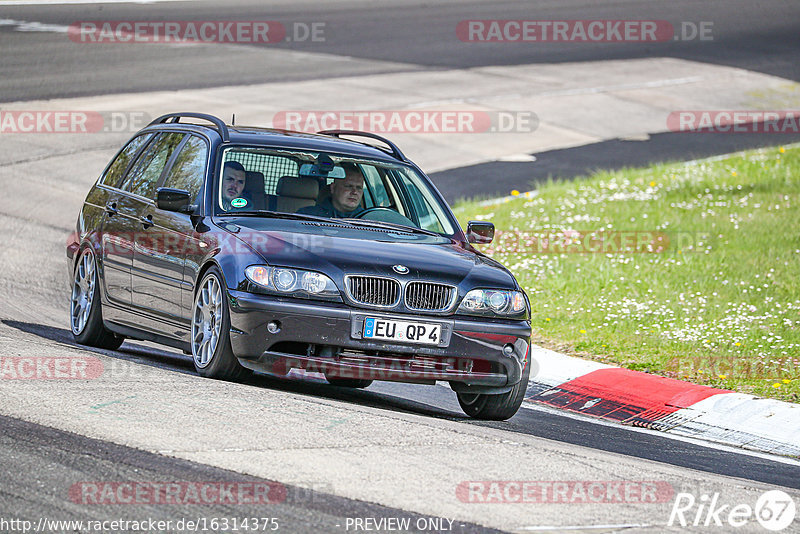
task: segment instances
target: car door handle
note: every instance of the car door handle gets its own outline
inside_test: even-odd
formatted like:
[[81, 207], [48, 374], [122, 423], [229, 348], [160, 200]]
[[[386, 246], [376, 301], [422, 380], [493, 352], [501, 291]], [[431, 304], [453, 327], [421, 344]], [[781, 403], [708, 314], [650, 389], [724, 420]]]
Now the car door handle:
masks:
[[147, 229], [154, 224], [153, 222], [152, 215], [146, 215], [148, 216], [144, 216], [140, 217], [140, 222], [141, 222], [144, 229]]
[[117, 214], [118, 214], [117, 203], [114, 201], [107, 203], [105, 206], [105, 211], [109, 216], [113, 216]]

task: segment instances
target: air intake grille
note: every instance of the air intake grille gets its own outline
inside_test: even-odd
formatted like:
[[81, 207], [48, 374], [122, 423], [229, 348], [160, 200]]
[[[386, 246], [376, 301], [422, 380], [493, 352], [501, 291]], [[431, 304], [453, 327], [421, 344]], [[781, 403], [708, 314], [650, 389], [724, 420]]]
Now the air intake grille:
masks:
[[405, 295], [405, 303], [408, 308], [417, 310], [436, 311], [447, 309], [451, 304], [455, 288], [447, 285], [424, 282], [411, 282], [406, 286]]
[[393, 279], [364, 276], [350, 276], [347, 281], [349, 294], [352, 299], [360, 304], [389, 307], [394, 306], [399, 302], [400, 286], [398, 282]]

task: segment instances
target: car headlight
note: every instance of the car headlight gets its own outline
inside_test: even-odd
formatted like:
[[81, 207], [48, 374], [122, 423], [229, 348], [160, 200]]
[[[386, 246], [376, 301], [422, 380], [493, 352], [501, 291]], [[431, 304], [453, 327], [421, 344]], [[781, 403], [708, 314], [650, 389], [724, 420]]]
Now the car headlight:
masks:
[[321, 273], [289, 268], [254, 265], [245, 268], [245, 275], [251, 282], [262, 288], [269, 290], [274, 293], [298, 297], [331, 300], [341, 300], [340, 292], [334, 282], [327, 276]]
[[523, 293], [519, 291], [509, 290], [473, 289], [466, 294], [459, 307], [458, 311], [465, 314], [487, 316], [512, 317], [528, 317], [528, 311], [527, 302]]

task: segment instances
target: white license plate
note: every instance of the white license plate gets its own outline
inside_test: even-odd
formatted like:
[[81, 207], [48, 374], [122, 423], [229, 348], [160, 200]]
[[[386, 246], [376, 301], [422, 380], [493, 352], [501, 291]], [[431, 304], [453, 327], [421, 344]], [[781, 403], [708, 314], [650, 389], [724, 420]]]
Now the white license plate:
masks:
[[441, 325], [436, 324], [400, 321], [380, 318], [366, 317], [364, 323], [363, 337], [366, 339], [376, 339], [419, 344], [438, 345], [441, 338]]

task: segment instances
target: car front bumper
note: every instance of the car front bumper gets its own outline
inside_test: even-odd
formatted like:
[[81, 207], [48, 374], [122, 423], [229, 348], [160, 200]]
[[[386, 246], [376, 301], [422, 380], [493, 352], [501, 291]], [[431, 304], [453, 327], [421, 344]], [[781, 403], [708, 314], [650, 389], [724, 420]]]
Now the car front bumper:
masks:
[[[231, 343], [234, 354], [245, 367], [273, 374], [285, 374], [293, 368], [319, 372], [332, 377], [422, 383], [449, 381], [454, 390], [480, 393], [503, 393], [519, 382], [524, 366], [528, 364], [531, 329], [527, 321], [399, 314], [352, 308], [343, 304], [282, 298], [237, 291], [229, 291], [231, 316]], [[363, 324], [366, 317], [373, 317], [438, 324], [443, 328], [438, 346], [411, 344], [362, 339]], [[266, 326], [273, 322], [280, 328], [272, 334]]]

